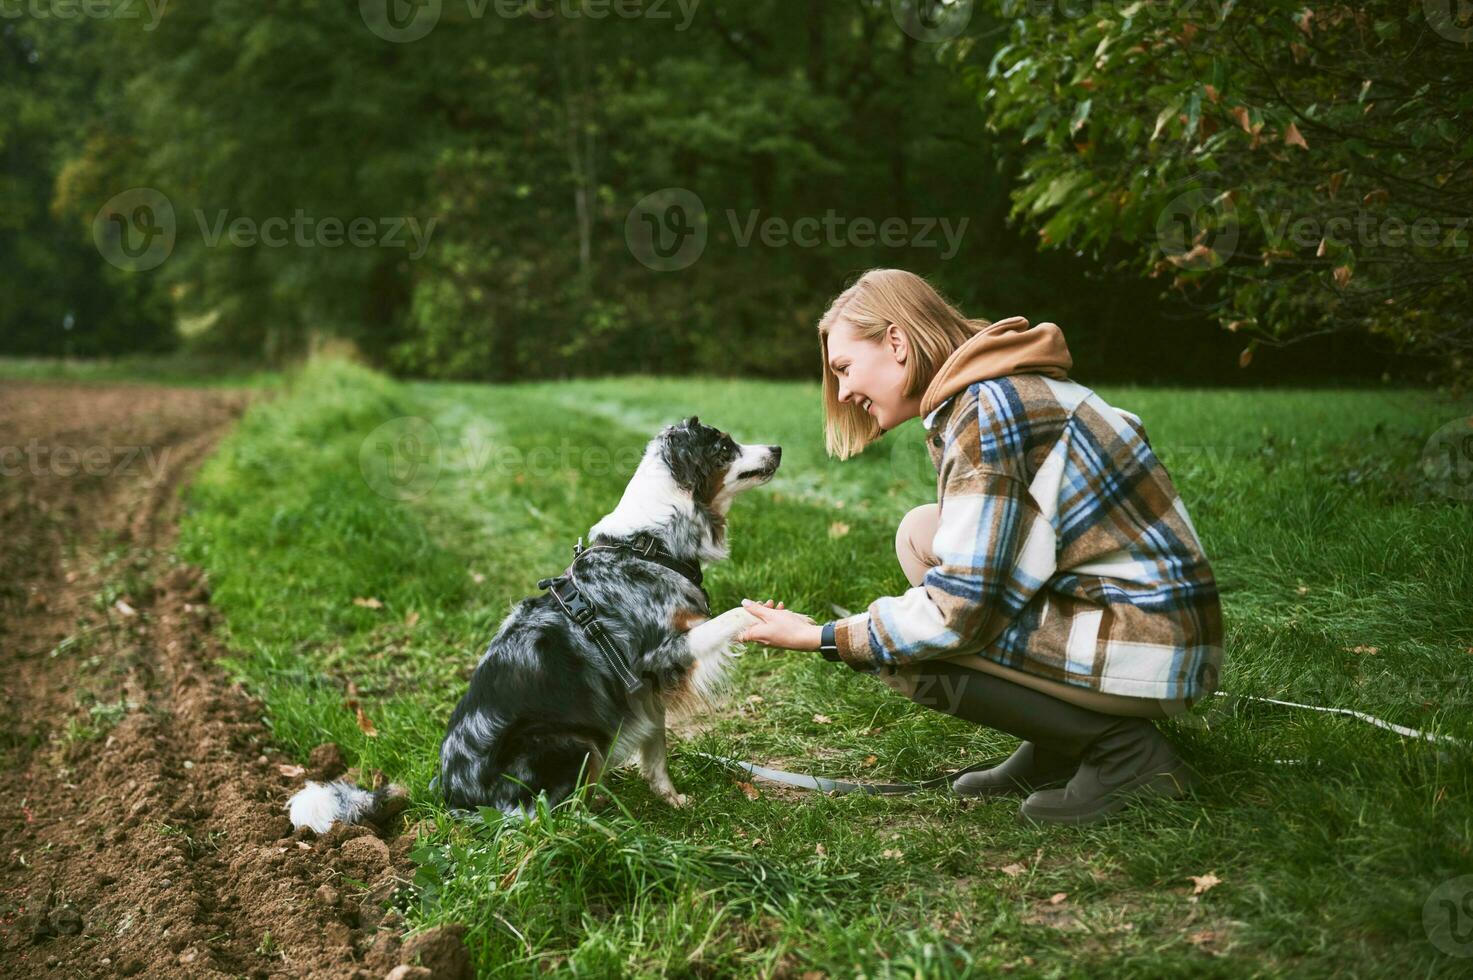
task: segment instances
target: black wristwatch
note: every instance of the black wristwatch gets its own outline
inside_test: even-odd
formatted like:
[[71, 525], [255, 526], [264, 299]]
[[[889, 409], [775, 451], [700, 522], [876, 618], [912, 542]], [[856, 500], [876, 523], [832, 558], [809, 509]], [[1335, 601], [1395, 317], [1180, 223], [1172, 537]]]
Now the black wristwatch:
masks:
[[822, 627], [821, 642], [819, 651], [824, 658], [832, 662], [840, 662], [841, 658], [838, 653], [835, 635], [835, 622], [828, 622]]

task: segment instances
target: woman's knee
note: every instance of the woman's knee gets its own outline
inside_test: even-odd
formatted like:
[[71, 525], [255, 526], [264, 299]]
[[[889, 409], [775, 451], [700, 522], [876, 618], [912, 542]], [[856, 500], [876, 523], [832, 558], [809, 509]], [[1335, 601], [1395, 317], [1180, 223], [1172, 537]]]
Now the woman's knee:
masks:
[[932, 544], [939, 521], [939, 506], [935, 504], [925, 504], [912, 509], [902, 518], [897, 529], [895, 544], [897, 558], [909, 581], [914, 585], [924, 578], [926, 569], [938, 563], [932, 549]]

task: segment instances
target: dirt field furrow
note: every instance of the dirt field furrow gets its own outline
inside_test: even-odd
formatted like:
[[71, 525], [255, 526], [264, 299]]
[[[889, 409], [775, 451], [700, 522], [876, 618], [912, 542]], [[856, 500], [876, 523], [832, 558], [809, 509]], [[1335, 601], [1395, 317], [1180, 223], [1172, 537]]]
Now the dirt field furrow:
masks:
[[[0, 714], [3, 788], [0, 792], [0, 976], [383, 977], [406, 957], [392, 895], [407, 881], [409, 834], [385, 842], [367, 828], [338, 828], [317, 840], [309, 830], [294, 834], [282, 806], [304, 775], [271, 747], [261, 705], [218, 671], [207, 584], [198, 570], [177, 563], [171, 554], [180, 488], [247, 404], [246, 394], [131, 386], [0, 383]], [[315, 777], [339, 773], [340, 757], [326, 746], [314, 755]]]

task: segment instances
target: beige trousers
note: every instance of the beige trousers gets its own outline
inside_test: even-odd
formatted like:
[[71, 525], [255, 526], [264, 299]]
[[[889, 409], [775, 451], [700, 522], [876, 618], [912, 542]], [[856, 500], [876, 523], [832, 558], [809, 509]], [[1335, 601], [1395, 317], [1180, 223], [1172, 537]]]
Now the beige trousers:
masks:
[[[1070, 703], [1106, 714], [1157, 719], [1171, 717], [1186, 712], [1190, 706], [1186, 700], [1165, 700], [1108, 694], [1040, 677], [1002, 665], [979, 655], [970, 654], [946, 659], [949, 663], [995, 675]], [[897, 558], [909, 582], [914, 586], [921, 584], [928, 569], [940, 563], [932, 547], [939, 520], [939, 505], [928, 504], [913, 509], [901, 520], [896, 537]], [[917, 699], [917, 686], [913, 668], [900, 668], [894, 675], [883, 669], [878, 676], [891, 688], [913, 700]]]

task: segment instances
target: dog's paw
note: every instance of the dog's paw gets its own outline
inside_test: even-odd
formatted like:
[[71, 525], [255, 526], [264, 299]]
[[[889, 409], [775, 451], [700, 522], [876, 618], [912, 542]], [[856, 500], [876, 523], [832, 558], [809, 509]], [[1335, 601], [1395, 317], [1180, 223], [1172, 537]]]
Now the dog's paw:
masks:
[[672, 807], [677, 809], [685, 807], [689, 801], [688, 797], [684, 794], [672, 790], [660, 793], [660, 797]]

